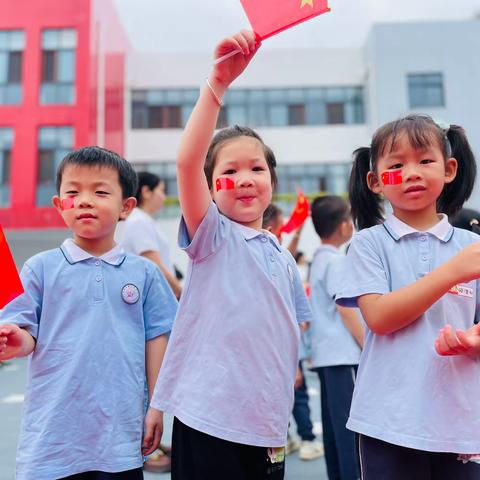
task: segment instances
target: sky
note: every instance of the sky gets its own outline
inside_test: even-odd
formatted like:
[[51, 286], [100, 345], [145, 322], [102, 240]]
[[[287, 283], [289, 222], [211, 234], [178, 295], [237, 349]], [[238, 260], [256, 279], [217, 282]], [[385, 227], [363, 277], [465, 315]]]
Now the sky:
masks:
[[[221, 39], [243, 28], [250, 27], [239, 0], [114, 0], [133, 46], [137, 51], [212, 51], [215, 44]], [[480, 1], [474, 0], [329, 0], [331, 12], [301, 24], [266, 41], [263, 47], [279, 49], [290, 48], [331, 47], [358, 47], [363, 44], [372, 22], [393, 22], [468, 19], [480, 14]]]

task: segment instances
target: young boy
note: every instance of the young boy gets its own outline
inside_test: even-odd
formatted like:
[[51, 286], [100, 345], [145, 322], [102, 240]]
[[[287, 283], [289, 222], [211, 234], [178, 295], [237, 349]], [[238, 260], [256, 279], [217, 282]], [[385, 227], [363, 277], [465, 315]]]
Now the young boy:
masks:
[[339, 196], [324, 196], [314, 200], [311, 209], [311, 216], [314, 227], [321, 240], [321, 245], [315, 253], [310, 272], [311, 302], [313, 321], [310, 328], [313, 369], [318, 372], [321, 385], [321, 402], [324, 448], [329, 479], [355, 480], [359, 477], [353, 432], [348, 431], [345, 426], [348, 418], [354, 386], [354, 380], [363, 343], [364, 331], [361, 321], [353, 309], [340, 307], [335, 304], [335, 298], [342, 281], [345, 258], [340, 251], [340, 247], [350, 240], [353, 232], [353, 226], [348, 203]]
[[113, 242], [116, 222], [126, 218], [135, 205], [136, 175], [129, 163], [113, 152], [97, 147], [86, 147], [70, 153], [62, 161], [57, 172], [57, 195], [51, 200], [74, 235], [58, 248], [38, 254], [26, 262], [20, 275], [26, 292], [6, 306], [0, 316], [0, 360], [32, 354], [17, 454], [17, 480], [46, 480], [70, 478], [77, 480], [142, 479], [143, 455], [148, 455], [158, 447], [164, 419], [158, 411], [150, 409], [145, 416], [145, 379], [151, 396], [161, 364], [177, 303], [168, 285], [154, 264], [143, 258], [127, 254]]

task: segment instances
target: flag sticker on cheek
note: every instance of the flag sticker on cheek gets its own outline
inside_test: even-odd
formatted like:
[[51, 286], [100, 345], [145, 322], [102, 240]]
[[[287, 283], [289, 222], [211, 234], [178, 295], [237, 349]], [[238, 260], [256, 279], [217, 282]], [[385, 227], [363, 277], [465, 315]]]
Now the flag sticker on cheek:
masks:
[[230, 190], [234, 189], [234, 185], [235, 185], [232, 179], [228, 178], [217, 178], [216, 183], [216, 191], [222, 190], [222, 189], [226, 190]]
[[401, 170], [397, 170], [393, 171], [387, 171], [382, 173], [381, 176], [382, 183], [385, 185], [397, 185], [402, 184], [403, 180], [402, 178], [402, 174]]
[[72, 209], [75, 207], [74, 203], [74, 199], [73, 197], [69, 197], [69, 198], [62, 199], [61, 202], [62, 211]]

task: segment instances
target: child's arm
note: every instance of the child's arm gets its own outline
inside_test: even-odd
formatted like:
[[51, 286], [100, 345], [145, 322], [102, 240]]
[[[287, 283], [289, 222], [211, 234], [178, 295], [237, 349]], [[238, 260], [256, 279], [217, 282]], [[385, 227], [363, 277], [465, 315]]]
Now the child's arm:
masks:
[[365, 332], [361, 321], [354, 309], [350, 308], [344, 307], [337, 305], [336, 307], [340, 315], [345, 326], [360, 347], [363, 349]]
[[441, 329], [435, 343], [435, 348], [438, 354], [443, 356], [456, 355], [461, 355], [480, 356], [480, 324], [477, 324], [465, 331], [459, 330], [453, 331], [452, 327], [448, 325]]
[[0, 360], [6, 360], [17, 357], [23, 357], [29, 355], [35, 349], [35, 339], [25, 330], [14, 324], [4, 324], [0, 326]]
[[450, 260], [414, 283], [408, 286], [387, 294], [369, 294], [358, 297], [358, 305], [367, 324], [374, 333], [381, 335], [389, 334], [407, 326], [415, 321], [453, 286], [459, 283], [471, 281], [480, 277], [480, 243], [476, 243], [467, 247]]
[[[166, 333], [146, 342], [146, 374], [148, 389], [149, 401], [151, 400], [158, 375], [163, 359], [167, 345], [167, 336]], [[144, 423], [144, 435], [142, 447], [142, 453], [146, 456], [150, 454], [158, 448], [163, 432], [163, 412], [153, 408], [149, 408], [146, 415]]]
[[215, 59], [238, 48], [241, 52], [214, 66], [208, 80], [213, 90], [213, 93], [207, 85], [202, 90], [200, 96], [184, 130], [179, 149], [177, 163], [177, 178], [180, 204], [189, 236], [191, 240], [204, 217], [212, 201], [210, 193], [203, 169], [210, 142], [215, 129], [220, 108], [217, 98], [221, 99], [229, 85], [242, 73], [258, 49], [253, 32], [243, 31], [218, 43], [215, 52]]
[[182, 290], [180, 283], [175, 276], [170, 272], [165, 264], [162, 259], [158, 251], [151, 250], [144, 252], [140, 255], [148, 259], [157, 265], [167, 281], [175, 296], [178, 300], [180, 298]]

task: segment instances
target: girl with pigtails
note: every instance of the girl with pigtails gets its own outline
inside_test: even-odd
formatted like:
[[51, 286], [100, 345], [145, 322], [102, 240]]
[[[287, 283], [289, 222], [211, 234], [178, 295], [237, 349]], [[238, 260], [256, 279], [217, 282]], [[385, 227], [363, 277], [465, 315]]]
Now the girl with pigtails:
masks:
[[[480, 478], [480, 417], [478, 406], [480, 395], [480, 330], [474, 322], [477, 306], [480, 302], [480, 235], [450, 226], [448, 216], [456, 213], [471, 194], [476, 174], [475, 159], [463, 129], [458, 126], [438, 126], [429, 116], [411, 115], [381, 127], [374, 134], [371, 147], [356, 149], [349, 187], [353, 218], [358, 229], [348, 252], [349, 268], [344, 287], [336, 300], [341, 306], [359, 306], [367, 325], [367, 332], [347, 427], [357, 433], [362, 480], [471, 480]], [[384, 216], [383, 199], [390, 203], [392, 212]]]

